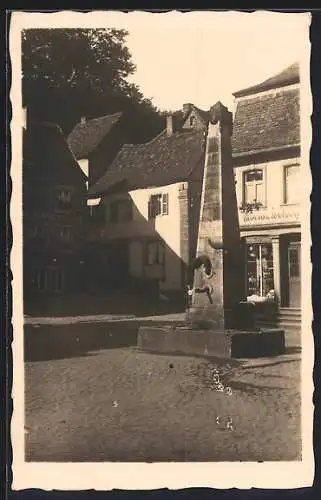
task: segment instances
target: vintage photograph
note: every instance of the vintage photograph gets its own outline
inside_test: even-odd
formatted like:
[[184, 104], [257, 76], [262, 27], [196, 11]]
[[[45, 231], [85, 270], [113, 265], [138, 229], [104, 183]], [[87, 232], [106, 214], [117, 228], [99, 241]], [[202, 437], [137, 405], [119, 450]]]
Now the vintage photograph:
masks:
[[309, 15], [225, 12], [168, 14], [106, 12], [95, 15], [63, 12], [56, 14], [17, 13], [12, 19], [11, 54], [14, 79], [11, 94], [13, 113], [11, 128], [13, 149], [11, 219], [13, 230], [13, 272], [14, 398], [23, 398], [13, 418], [13, 441], [21, 447], [13, 462], [37, 465], [100, 464], [225, 463], [231, 467], [250, 462], [259, 467], [274, 463], [281, 474], [283, 464], [304, 464], [305, 477], [313, 478], [312, 443], [312, 345], [309, 248], [310, 242], [310, 163]]

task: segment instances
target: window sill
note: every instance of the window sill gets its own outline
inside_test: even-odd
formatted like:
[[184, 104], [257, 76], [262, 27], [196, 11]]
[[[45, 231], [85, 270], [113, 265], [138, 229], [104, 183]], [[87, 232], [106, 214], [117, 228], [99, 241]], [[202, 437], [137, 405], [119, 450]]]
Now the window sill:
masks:
[[300, 206], [300, 202], [296, 202], [294, 203], [284, 203], [280, 204], [280, 207], [288, 207], [286, 206], [291, 207]]

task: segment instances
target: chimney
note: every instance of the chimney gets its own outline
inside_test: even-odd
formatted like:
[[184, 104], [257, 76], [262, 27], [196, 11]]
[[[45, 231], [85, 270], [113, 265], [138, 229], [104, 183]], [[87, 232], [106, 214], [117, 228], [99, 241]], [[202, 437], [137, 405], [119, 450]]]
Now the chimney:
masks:
[[86, 122], [86, 116], [81, 116], [80, 124], [81, 122], [81, 124], [85, 124]]
[[192, 104], [190, 103], [187, 103], [183, 104], [183, 112], [184, 116], [189, 112], [192, 106]]
[[173, 133], [173, 119], [172, 115], [168, 115], [166, 118], [166, 134], [167, 136], [171, 136]]
[[25, 105], [22, 109], [22, 125], [25, 131], [26, 129], [27, 131], [27, 108]]

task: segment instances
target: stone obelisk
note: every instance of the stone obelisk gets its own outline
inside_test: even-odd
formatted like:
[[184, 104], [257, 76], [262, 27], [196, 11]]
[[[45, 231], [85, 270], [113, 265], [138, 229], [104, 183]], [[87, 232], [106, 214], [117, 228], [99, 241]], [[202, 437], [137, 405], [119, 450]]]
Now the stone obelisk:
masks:
[[208, 266], [200, 265], [194, 272], [194, 282], [191, 308], [187, 316], [187, 322], [195, 326], [221, 331], [232, 327], [236, 309], [243, 297], [242, 288], [244, 280], [242, 251], [241, 246], [231, 146], [232, 124], [232, 114], [219, 102], [211, 108], [206, 147], [200, 216], [196, 258], [201, 262], [207, 262]]
[[170, 327], [164, 325], [139, 327], [137, 345], [143, 350], [153, 352], [181, 353], [196, 355], [217, 356], [226, 358], [235, 357], [253, 357], [275, 355], [284, 353], [285, 346], [284, 331], [277, 329], [261, 330], [254, 327], [249, 309], [250, 304], [243, 300], [244, 266], [244, 257], [241, 246], [231, 147], [232, 123], [232, 114], [219, 101], [211, 110], [211, 114], [207, 137], [196, 257], [192, 264], [193, 274], [192, 301], [183, 326]]

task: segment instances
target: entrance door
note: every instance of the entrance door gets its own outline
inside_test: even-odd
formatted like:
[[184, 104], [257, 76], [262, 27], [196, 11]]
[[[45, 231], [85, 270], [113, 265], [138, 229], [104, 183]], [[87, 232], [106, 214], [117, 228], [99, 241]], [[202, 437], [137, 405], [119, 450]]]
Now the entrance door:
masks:
[[300, 307], [301, 303], [301, 248], [299, 242], [293, 242], [289, 244], [288, 253], [289, 279], [289, 307]]

